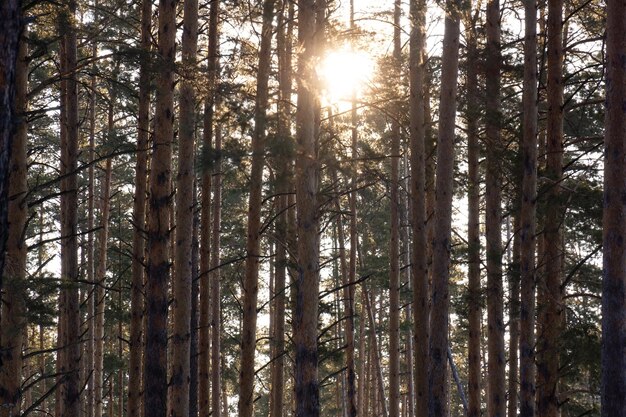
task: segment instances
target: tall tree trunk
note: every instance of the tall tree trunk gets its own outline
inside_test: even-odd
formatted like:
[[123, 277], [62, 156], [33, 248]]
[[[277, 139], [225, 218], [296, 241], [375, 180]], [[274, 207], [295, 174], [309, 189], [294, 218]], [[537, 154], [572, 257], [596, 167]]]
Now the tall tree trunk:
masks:
[[[509, 338], [508, 393], [507, 411], [508, 417], [517, 417], [517, 411], [519, 384], [518, 382], [519, 358], [518, 351], [519, 347], [520, 327], [520, 255], [519, 214], [516, 213], [513, 223], [513, 235], [512, 260], [509, 253], [508, 259], [509, 277], [509, 291], [510, 295], [509, 306]], [[510, 231], [510, 222], [508, 227]]]
[[[199, 343], [198, 347], [199, 365], [198, 385], [199, 393], [198, 399], [199, 417], [208, 417], [211, 413], [210, 366], [211, 352], [210, 348], [211, 304], [210, 300], [211, 290], [210, 274], [211, 254], [210, 248], [211, 230], [211, 190], [212, 174], [211, 170], [205, 167], [202, 172], [201, 185], [201, 214], [200, 237], [200, 269], [199, 273], [200, 285], [200, 304]], [[218, 21], [220, 6], [220, 0], [212, 0], [210, 6], [208, 34], [208, 55], [207, 64], [208, 68], [207, 79], [208, 92], [204, 104], [203, 127], [203, 149], [207, 154], [211, 148], [211, 142], [213, 137], [214, 109], [218, 68], [218, 52], [219, 42]]]
[[79, 364], [80, 360], [80, 322], [79, 299], [77, 282], [79, 278], [77, 228], [77, 183], [78, 131], [79, 125], [78, 106], [77, 59], [77, 37], [74, 22], [77, 6], [75, 0], [68, 0], [64, 15], [66, 32], [63, 37], [65, 48], [62, 58], [65, 62], [64, 67], [67, 73], [65, 100], [61, 105], [66, 107], [65, 114], [66, 135], [61, 136], [65, 141], [61, 145], [61, 164], [60, 173], [62, 178], [60, 186], [61, 196], [61, 279], [64, 284], [61, 314], [65, 317], [61, 335], [64, 352], [60, 370], [62, 375], [61, 396], [63, 417], [77, 417], [80, 412]]
[[[399, 285], [399, 171], [400, 149], [400, 129], [398, 109], [396, 105], [391, 110], [394, 115], [392, 124], [391, 155], [390, 225], [391, 229], [389, 247], [389, 260], [390, 264], [389, 277], [389, 410], [389, 417], [399, 417], [400, 380], [399, 375], [400, 370], [399, 359]], [[400, 30], [401, 4], [400, 0], [394, 0], [394, 43], [393, 55], [396, 71], [396, 75], [399, 79], [401, 75], [401, 34]]]
[[460, 1], [447, 0], [442, 60], [442, 85], [440, 99], [437, 151], [435, 218], [433, 244], [433, 269], [430, 362], [430, 378], [429, 413], [431, 417], [448, 415], [447, 352], [448, 348], [449, 304], [449, 290], [451, 234], [455, 126], [460, 26]]
[[15, 109], [16, 122], [11, 145], [12, 150], [9, 163], [9, 173], [10, 179], [8, 191], [9, 202], [8, 207], [8, 238], [6, 248], [5, 269], [0, 272], [5, 278], [2, 294], [0, 322], [0, 405], [0, 417], [11, 417], [19, 415], [20, 409], [22, 374], [22, 346], [28, 344], [26, 323], [25, 287], [27, 260], [27, 247], [24, 236], [28, 213], [26, 197], [28, 192], [27, 175], [27, 147], [28, 143], [26, 118], [28, 79], [28, 49], [24, 33], [20, 39], [15, 74]]
[[[88, 233], [86, 250], [87, 270], [87, 280], [90, 285], [90, 289], [87, 301], [87, 318], [88, 328], [87, 333], [86, 360], [88, 377], [87, 378], [86, 397], [87, 417], [95, 417], [94, 360], [96, 309], [95, 255], [94, 237], [95, 215], [95, 169], [94, 165], [95, 153], [96, 107], [96, 76], [97, 70], [95, 62], [92, 68], [93, 73], [90, 77], [89, 108], [89, 141], [88, 158], [89, 162], [88, 175], [87, 229]], [[96, 59], [98, 52], [97, 41], [92, 43], [92, 59]], [[98, 0], [94, 0], [94, 10], [98, 8]], [[98, 14], [94, 11], [95, 21]]]
[[15, 106], [16, 70], [18, 55], [20, 31], [22, 26], [21, 15], [21, 2], [17, 0], [4, 0], [0, 6], [0, 14], [3, 18], [3, 23], [0, 29], [0, 291], [3, 286], [2, 280], [5, 260], [5, 252], [8, 234], [7, 220], [8, 212], [9, 164], [11, 153], [11, 144], [16, 112]]
[[558, 394], [557, 388], [559, 376], [559, 338], [561, 333], [563, 309], [561, 294], [561, 282], [563, 255], [562, 232], [563, 210], [560, 201], [560, 191], [562, 176], [563, 152], [563, 76], [563, 64], [562, 19], [563, 0], [549, 0], [548, 5], [547, 43], [548, 49], [548, 69], [547, 96], [548, 114], [547, 118], [546, 177], [549, 181], [549, 188], [544, 229], [545, 249], [545, 283], [543, 287], [545, 304], [541, 308], [541, 331], [537, 347], [541, 352], [541, 358], [537, 366], [543, 382], [538, 388], [537, 413], [543, 417], [557, 417], [559, 413]]
[[198, 353], [199, 312], [199, 220], [200, 222], [197, 197], [197, 181], [194, 180], [193, 193], [193, 229], [191, 262], [192, 266], [191, 311], [190, 327], [191, 331], [190, 340], [190, 373], [189, 396], [189, 417], [198, 417], [198, 372], [199, 368]]
[[[270, 400], [270, 417], [283, 417], [284, 381], [285, 319], [286, 295], [286, 279], [288, 259], [287, 255], [288, 233], [287, 217], [289, 209], [289, 192], [291, 188], [292, 180], [291, 175], [292, 155], [285, 152], [280, 157], [277, 177], [278, 207], [278, 216], [276, 226], [276, 271], [274, 289], [274, 313], [275, 317], [272, 337], [273, 343], [273, 363], [271, 371]], [[283, 1], [283, 10], [286, 6], [288, 11], [282, 10], [279, 16], [277, 39], [277, 45], [279, 68], [279, 92], [277, 132], [279, 139], [285, 143], [291, 140], [291, 129], [290, 124], [291, 110], [292, 76], [291, 71], [293, 16], [294, 11], [293, 2]]]
[[520, 417], [534, 417], [535, 413], [535, 335], [534, 331], [535, 315], [535, 290], [536, 282], [535, 259], [536, 204], [537, 194], [537, 121], [538, 116], [537, 99], [537, 0], [525, 0], [524, 76], [523, 99], [522, 180], [522, 193], [520, 217], [520, 400]]
[[480, 149], [478, 127], [479, 116], [478, 75], [477, 64], [479, 60], [478, 51], [478, 36], [476, 28], [477, 16], [470, 7], [468, 23], [466, 28], [467, 48], [467, 116], [468, 165], [468, 304], [469, 339], [468, 344], [468, 417], [481, 417], [481, 353], [480, 349], [481, 337], [481, 264], [480, 253], [481, 249], [480, 236], [480, 174], [479, 167]]
[[626, 236], [626, 201], [622, 198], [626, 193], [626, 159], [625, 144], [626, 120], [623, 104], [626, 99], [626, 73], [623, 63], [623, 55], [626, 48], [626, 6], [623, 1], [609, 0], [607, 4], [607, 51], [605, 143], [604, 191], [603, 244], [604, 244], [603, 267], [602, 329], [603, 333], [602, 350], [602, 417], [626, 415], [626, 328], [624, 324], [626, 320], [626, 274], [625, 267], [626, 251], [623, 243]]
[[176, 16], [176, 0], [159, 0], [159, 22], [158, 59], [160, 63], [157, 81], [155, 119], [155, 132], [151, 165], [148, 233], [147, 284], [146, 294], [147, 306], [146, 316], [147, 320], [145, 344], [144, 367], [144, 416], [149, 417], [165, 417], [167, 410], [167, 324], [168, 304], [167, 291], [170, 274], [169, 239], [170, 238], [169, 213], [172, 204], [171, 191], [171, 170], [174, 112], [173, 100], [175, 60]]
[[363, 294], [366, 305], [371, 335], [371, 344], [370, 348], [374, 354], [372, 358], [375, 374], [374, 379], [376, 387], [374, 389], [378, 396], [378, 400], [372, 404], [374, 408], [376, 403], [379, 403], [383, 417], [388, 417], [388, 409], [386, 403], [385, 396], [384, 383], [381, 364], [380, 352], [376, 336], [376, 321], [374, 315], [374, 305], [376, 303], [371, 300], [367, 290], [362, 285]]
[[[104, 317], [105, 313], [105, 295], [109, 228], [110, 210], [110, 198], [112, 167], [112, 158], [107, 158], [101, 186], [100, 209], [101, 213], [100, 226], [100, 232], [98, 246], [98, 261], [96, 271], [95, 307], [96, 311], [94, 326], [94, 392], [95, 416], [101, 416], [103, 411], [103, 400], [104, 390], [103, 381], [104, 377], [103, 362], [104, 355], [105, 323]], [[115, 94], [111, 91], [108, 109], [108, 124], [107, 131], [110, 138], [113, 133], [113, 104], [115, 100]]]
[[429, 292], [428, 271], [427, 248], [426, 210], [425, 165], [426, 158], [425, 151], [426, 130], [425, 119], [425, 85], [424, 81], [425, 73], [424, 51], [425, 47], [425, 22], [426, 4], [424, 0], [411, 0], [410, 7], [411, 31], [410, 36], [409, 75], [410, 90], [409, 105], [410, 127], [410, 200], [411, 214], [410, 223], [412, 228], [411, 267], [413, 310], [413, 333], [415, 400], [415, 415], [425, 417], [428, 413], [429, 361]]
[[219, 265], [220, 265], [220, 253], [222, 190], [222, 159], [221, 155], [222, 149], [222, 135], [221, 126], [217, 125], [215, 129], [215, 144], [214, 148], [217, 156], [214, 164], [213, 185], [212, 183], [213, 192], [211, 250], [211, 272], [210, 276], [211, 296], [211, 335], [212, 339], [211, 350], [211, 361], [212, 365], [211, 376], [211, 385], [212, 417], [220, 417], [221, 408], [220, 397], [222, 395], [221, 380], [221, 372], [222, 366], [220, 358], [221, 354], [221, 306], [220, 283], [221, 277]]
[[169, 386], [168, 417], [189, 417], [189, 407], [190, 357], [192, 264], [193, 216], [194, 211], [193, 198], [194, 169], [195, 109], [196, 102], [195, 83], [198, 29], [198, 0], [184, 0], [184, 9], [182, 44], [182, 59], [183, 77], [180, 89], [180, 112], [176, 204], [175, 279], [172, 285], [173, 291], [173, 302], [172, 306], [173, 320], [171, 363], [171, 372]]
[[240, 382], [239, 417], [252, 417], [253, 413], [254, 387], [254, 360], [256, 344], [256, 333], [258, 282], [258, 277], [260, 258], [262, 189], [266, 131], [266, 111], [269, 93], [268, 85], [271, 60], [272, 23], [274, 14], [274, 0], [264, 0], [263, 5], [263, 19], [257, 78], [257, 88], [255, 108], [255, 125], [252, 140], [252, 163], [250, 176], [251, 180], [248, 211], [248, 223], [246, 247], [246, 257], [243, 304], [243, 325]]
[[144, 300], [143, 296], [145, 271], [144, 267], [146, 202], [148, 146], [150, 123], [150, 86], [149, 55], [151, 48], [151, 32], [152, 0], [142, 0], [141, 7], [141, 48], [142, 56], [140, 60], [137, 147], [135, 175], [135, 185], [133, 209], [133, 247], [131, 293], [131, 311], [129, 360], [128, 417], [142, 417], [142, 362], [143, 338]]
[[500, 80], [501, 54], [500, 48], [500, 0], [489, 0], [487, 7], [487, 16], [486, 31], [487, 35], [486, 76], [486, 131], [487, 153], [486, 184], [486, 230], [487, 284], [488, 340], [488, 417], [504, 417], [506, 412], [505, 354], [504, 335], [505, 329], [503, 317], [502, 249], [501, 226], [502, 211], [501, 206], [501, 187], [502, 183], [500, 162], [503, 148], [501, 143]]
[[296, 119], [297, 149], [296, 164], [296, 185], [298, 253], [297, 275], [295, 279], [294, 341], [295, 353], [295, 387], [296, 417], [318, 417], [320, 413], [319, 398], [317, 329], [318, 319], [319, 268], [318, 207], [317, 197], [319, 178], [319, 168], [317, 160], [317, 142], [315, 124], [315, 100], [317, 88], [314, 71], [316, 59], [316, 0], [298, 0], [298, 41], [299, 45], [298, 70], [298, 93]]

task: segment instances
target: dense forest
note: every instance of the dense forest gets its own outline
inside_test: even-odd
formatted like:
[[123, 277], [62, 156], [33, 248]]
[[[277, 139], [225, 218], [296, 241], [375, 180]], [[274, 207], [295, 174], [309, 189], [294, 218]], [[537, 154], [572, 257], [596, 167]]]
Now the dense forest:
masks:
[[453, 417], [626, 417], [626, 3], [622, 0], [220, 0], [0, 0], [0, 417], [254, 417]]

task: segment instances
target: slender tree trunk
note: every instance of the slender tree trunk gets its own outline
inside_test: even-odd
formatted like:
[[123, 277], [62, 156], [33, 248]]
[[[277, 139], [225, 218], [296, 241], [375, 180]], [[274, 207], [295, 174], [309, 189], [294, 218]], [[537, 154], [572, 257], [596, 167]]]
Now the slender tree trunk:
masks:
[[541, 358], [537, 366], [543, 382], [538, 388], [537, 413], [543, 417], [557, 417], [559, 413], [558, 393], [559, 365], [559, 338], [561, 334], [563, 311], [561, 288], [563, 253], [562, 234], [563, 210], [560, 201], [560, 183], [562, 179], [563, 149], [563, 81], [562, 76], [563, 66], [562, 18], [563, 0], [548, 0], [548, 23], [547, 27], [548, 65], [547, 100], [548, 109], [547, 128], [546, 169], [545, 176], [550, 182], [546, 210], [546, 219], [544, 227], [545, 251], [545, 304], [540, 315], [542, 323], [538, 347], [541, 352]]
[[[279, 214], [276, 225], [276, 263], [274, 311], [275, 317], [272, 337], [274, 349], [270, 391], [270, 417], [283, 417], [284, 381], [285, 319], [286, 295], [286, 277], [288, 260], [287, 251], [288, 231], [287, 219], [289, 208], [289, 193], [292, 181], [291, 176], [292, 155], [284, 152], [279, 159], [279, 168], [277, 176], [278, 206]], [[290, 124], [291, 110], [290, 112], [292, 87], [291, 63], [292, 33], [293, 2], [284, 1], [282, 6], [288, 8], [286, 16], [284, 9], [279, 16], [280, 20], [278, 24], [277, 43], [279, 70], [279, 86], [278, 119], [277, 133], [280, 140], [286, 143], [291, 140]]]
[[519, 386], [519, 357], [518, 353], [520, 333], [520, 236], [518, 232], [520, 227], [519, 218], [519, 214], [516, 214], [514, 220], [512, 259], [508, 258], [509, 276], [509, 291], [510, 295], [509, 306], [509, 335], [508, 396], [507, 411], [508, 417], [517, 417], [517, 410]]
[[250, 189], [248, 215], [248, 226], [246, 246], [246, 260], [244, 284], [243, 311], [243, 325], [240, 382], [239, 417], [252, 417], [253, 413], [254, 387], [254, 360], [256, 344], [256, 331], [258, 284], [258, 275], [260, 260], [262, 188], [266, 131], [266, 111], [269, 93], [268, 85], [271, 60], [271, 46], [273, 27], [272, 23], [274, 14], [274, 0], [264, 0], [263, 5], [263, 23], [259, 56], [259, 65], [257, 75], [257, 90], [255, 108], [255, 126], [252, 141], [252, 163], [250, 176], [251, 180]]
[[195, 83], [198, 29], [198, 0], [184, 0], [184, 9], [182, 47], [182, 59], [183, 77], [180, 89], [180, 112], [176, 203], [175, 280], [173, 284], [173, 302], [172, 306], [173, 322], [171, 365], [171, 372], [169, 386], [168, 417], [189, 417], [189, 406], [191, 311], [192, 263], [193, 218], [194, 208], [193, 204], [195, 117], [196, 96], [195, 91]]
[[221, 277], [219, 265], [220, 261], [221, 213], [222, 207], [222, 160], [221, 156], [222, 148], [222, 135], [221, 126], [217, 125], [215, 131], [215, 145], [214, 147], [217, 157], [214, 162], [213, 189], [211, 252], [211, 267], [212, 271], [210, 275], [211, 281], [211, 335], [212, 339], [211, 350], [211, 360], [212, 366], [211, 379], [212, 417], [220, 417], [221, 408], [220, 397], [222, 393], [221, 371], [222, 367], [220, 358], [221, 354], [221, 306], [220, 283]]
[[[388, 417], [388, 410], [385, 399], [384, 383], [380, 357], [380, 352], [376, 336], [376, 323], [372, 304], [374, 304], [370, 299], [367, 291], [364, 286], [362, 286], [368, 315], [371, 335], [371, 344], [370, 348], [373, 352], [373, 360], [376, 373], [374, 380], [376, 383], [376, 388], [378, 395], [378, 402], [380, 404], [383, 417]], [[376, 402], [372, 405], [376, 404]]]
[[318, 207], [317, 197], [319, 178], [319, 167], [317, 161], [317, 140], [315, 132], [315, 101], [317, 87], [315, 82], [314, 65], [316, 58], [316, 24], [315, 20], [316, 4], [315, 0], [298, 0], [298, 41], [299, 45], [298, 72], [298, 97], [296, 117], [297, 144], [296, 171], [296, 184], [298, 255], [297, 275], [295, 279], [294, 343], [295, 351], [295, 387], [296, 417], [318, 417], [320, 413], [319, 398], [317, 329], [318, 319], [319, 268]]
[[440, 100], [437, 151], [435, 217], [433, 245], [433, 267], [430, 364], [429, 416], [434, 417], [449, 415], [448, 398], [447, 368], [449, 293], [448, 287], [450, 272], [451, 228], [453, 180], [455, 123], [460, 27], [459, 11], [460, 1], [448, 0], [446, 4], [446, 14], [442, 62], [442, 84]]
[[[201, 194], [200, 259], [200, 269], [199, 273], [200, 285], [200, 306], [199, 345], [198, 349], [199, 361], [199, 369], [198, 384], [199, 392], [198, 399], [199, 417], [207, 417], [211, 414], [210, 367], [211, 352], [210, 347], [211, 305], [210, 298], [211, 292], [210, 271], [211, 253], [210, 249], [211, 229], [211, 170], [205, 167], [202, 172]], [[211, 0], [208, 32], [208, 57], [207, 62], [208, 66], [207, 81], [208, 91], [204, 106], [203, 131], [203, 146], [204, 152], [210, 152], [213, 135], [214, 104], [215, 102], [218, 67], [218, 46], [219, 41], [218, 28], [218, 21], [220, 0]]]
[[487, 35], [486, 78], [486, 133], [487, 149], [486, 194], [487, 294], [488, 326], [488, 417], [504, 417], [506, 412], [505, 353], [504, 336], [502, 266], [501, 209], [501, 187], [502, 183], [500, 162], [502, 153], [500, 130], [501, 126], [500, 97], [500, 69], [501, 63], [500, 40], [500, 0], [489, 0], [487, 7], [487, 16], [486, 31]]
[[[86, 256], [87, 264], [86, 266], [87, 280], [90, 285], [90, 289], [87, 301], [87, 318], [88, 328], [87, 333], [86, 360], [88, 377], [86, 390], [87, 410], [87, 417], [95, 417], [94, 361], [96, 310], [95, 254], [94, 246], [95, 206], [95, 172], [94, 165], [95, 153], [96, 107], [96, 64], [91, 67], [93, 72], [90, 78], [89, 107], [89, 142], [88, 159], [90, 164], [88, 170], [88, 189], [87, 228], [88, 232], [87, 239]], [[98, 52], [97, 42], [93, 41], [91, 58], [96, 59]], [[98, 0], [94, 0], [94, 10], [98, 10]], [[94, 11], [95, 19], [97, 19], [97, 15]]]
[[191, 314], [190, 327], [191, 331], [190, 342], [190, 367], [189, 408], [189, 417], [198, 417], [198, 372], [199, 368], [198, 353], [199, 301], [199, 235], [199, 216], [197, 196], [197, 181], [194, 180], [193, 193], [193, 213], [192, 262]]
[[165, 417], [167, 410], [167, 322], [168, 306], [167, 291], [170, 273], [169, 241], [170, 237], [169, 220], [169, 212], [172, 204], [171, 189], [171, 173], [174, 109], [173, 103], [176, 24], [176, 0], [159, 0], [159, 25], [158, 58], [160, 63], [157, 81], [155, 117], [155, 134], [154, 138], [149, 189], [150, 199], [148, 230], [147, 283], [146, 293], [147, 307], [146, 315], [147, 319], [144, 362], [144, 416], [149, 417]]
[[79, 278], [77, 227], [77, 183], [78, 131], [79, 125], [78, 106], [77, 59], [77, 36], [73, 21], [76, 13], [76, 0], [69, 0], [66, 4], [67, 31], [64, 35], [65, 53], [63, 58], [67, 72], [66, 91], [65, 98], [66, 114], [64, 122], [66, 126], [66, 134], [61, 138], [66, 140], [61, 145], [61, 164], [60, 173], [62, 178], [60, 187], [61, 195], [61, 279], [65, 286], [62, 290], [64, 297], [61, 312], [65, 320], [61, 337], [65, 351], [61, 367], [62, 380], [61, 391], [63, 417], [78, 417], [80, 412], [79, 361], [80, 363], [80, 323], [79, 298], [77, 282]]
[[[477, 42], [476, 19], [471, 15], [468, 20], [470, 21], [466, 29], [467, 47], [467, 114], [468, 166], [468, 302], [469, 339], [468, 344], [468, 417], [481, 417], [481, 353], [480, 349], [481, 337], [481, 264], [480, 253], [481, 249], [480, 236], [480, 176], [479, 165], [480, 149], [478, 127], [479, 116], [478, 75], [477, 64], [479, 60]], [[471, 8], [468, 14], [472, 14]]]
[[366, 315], [365, 302], [363, 292], [361, 295], [361, 308], [359, 318], [359, 334], [358, 338], [359, 342], [359, 358], [358, 381], [358, 392], [357, 397], [358, 403], [357, 408], [359, 417], [363, 417], [368, 415], [367, 404], [367, 397], [366, 389], [369, 385], [369, 375], [367, 372], [367, 351], [365, 350], [366, 346], [365, 319]]
[[626, 236], [626, 201], [622, 198], [626, 193], [626, 159], [625, 144], [626, 120], [623, 104], [626, 99], [626, 72], [623, 63], [623, 55], [626, 48], [626, 4], [615, 0], [608, 0], [607, 5], [607, 53], [605, 139], [604, 196], [603, 239], [604, 248], [603, 268], [602, 328], [603, 332], [602, 355], [602, 417], [626, 415], [626, 327], [626, 275], [625, 266], [626, 253], [623, 243]]
[[23, 33], [20, 41], [15, 73], [15, 107], [16, 125], [11, 141], [12, 150], [9, 163], [9, 173], [10, 179], [8, 191], [9, 202], [8, 207], [8, 237], [4, 271], [0, 272], [5, 276], [2, 294], [0, 329], [0, 405], [0, 417], [11, 417], [19, 415], [20, 409], [22, 374], [22, 346], [29, 344], [24, 331], [26, 324], [25, 286], [27, 261], [27, 247], [24, 236], [28, 213], [26, 197], [28, 192], [27, 175], [27, 147], [28, 143], [26, 118], [28, 79], [27, 43]]
[[[391, 234], [390, 232], [389, 255], [390, 268], [389, 275], [389, 417], [399, 417], [400, 380], [399, 375], [400, 370], [399, 359], [399, 285], [399, 171], [400, 149], [400, 131], [399, 116], [395, 105], [391, 112], [395, 115], [392, 125], [391, 151], [390, 220]], [[394, 46], [393, 55], [395, 66], [397, 71], [396, 76], [400, 79], [401, 55], [401, 34], [400, 30], [401, 6], [400, 0], [394, 0]]]
[[142, 0], [141, 7], [141, 43], [142, 57], [140, 61], [137, 146], [133, 211], [133, 248], [131, 291], [131, 311], [129, 361], [128, 417], [142, 417], [142, 365], [144, 300], [143, 296], [145, 271], [144, 267], [146, 202], [148, 146], [150, 115], [150, 86], [149, 55], [151, 48], [151, 32], [152, 0]]
[[426, 416], [428, 412], [429, 362], [429, 284], [428, 280], [427, 237], [426, 223], [425, 144], [426, 139], [424, 82], [425, 74], [424, 50], [425, 46], [425, 20], [426, 4], [424, 0], [411, 0], [410, 5], [410, 17], [411, 23], [409, 69], [410, 94], [409, 101], [410, 131], [410, 197], [412, 238], [413, 242], [411, 249], [411, 268], [413, 311], [413, 344], [414, 354], [415, 416]]
[[537, 195], [537, 120], [538, 116], [537, 101], [537, 4], [536, 0], [525, 0], [524, 77], [523, 102], [522, 177], [522, 193], [520, 217], [520, 367], [520, 417], [535, 417], [535, 334], [534, 330], [535, 314], [535, 289], [536, 283], [535, 260], [536, 203]]

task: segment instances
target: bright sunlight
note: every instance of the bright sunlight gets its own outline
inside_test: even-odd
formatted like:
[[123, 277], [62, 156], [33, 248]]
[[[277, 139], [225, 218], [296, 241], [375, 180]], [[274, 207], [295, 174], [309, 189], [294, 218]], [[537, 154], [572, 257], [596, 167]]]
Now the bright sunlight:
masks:
[[342, 49], [329, 51], [321, 63], [319, 75], [322, 81], [322, 87], [324, 98], [328, 104], [336, 104], [342, 101], [346, 102], [351, 100], [354, 92], [357, 96], [364, 91], [374, 72], [374, 65], [370, 56], [364, 52], [360, 51], [354, 51], [346, 47]]

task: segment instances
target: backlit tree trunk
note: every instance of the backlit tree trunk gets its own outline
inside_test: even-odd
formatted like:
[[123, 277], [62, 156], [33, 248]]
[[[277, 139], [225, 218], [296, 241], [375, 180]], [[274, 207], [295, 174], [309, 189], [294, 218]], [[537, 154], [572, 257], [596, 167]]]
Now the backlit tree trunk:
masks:
[[315, 107], [317, 88], [314, 70], [316, 43], [315, 0], [298, 0], [298, 51], [298, 93], [296, 117], [297, 150], [295, 179], [296, 187], [298, 252], [298, 262], [295, 280], [294, 342], [295, 354], [295, 389], [296, 417], [316, 417], [320, 416], [318, 369], [318, 353], [317, 340], [319, 277], [318, 203], [317, 199], [319, 176], [315, 128]]
[[268, 86], [271, 58], [272, 24], [274, 13], [274, 0], [265, 0], [263, 4], [263, 22], [259, 55], [259, 65], [257, 75], [257, 88], [255, 108], [255, 125], [252, 140], [252, 163], [250, 176], [251, 180], [248, 210], [248, 224], [246, 247], [246, 258], [243, 303], [243, 324], [240, 380], [239, 417], [252, 417], [253, 413], [254, 387], [254, 375], [255, 369], [254, 362], [256, 343], [257, 300], [258, 292], [258, 277], [260, 258], [262, 189], [266, 130], [266, 110], [269, 93]]
[[216, 154], [216, 159], [214, 162], [213, 187], [212, 224], [211, 247], [211, 271], [210, 275], [211, 297], [211, 336], [212, 340], [211, 347], [211, 361], [212, 365], [211, 374], [211, 397], [212, 417], [219, 417], [222, 410], [220, 399], [222, 394], [221, 367], [221, 305], [220, 282], [221, 276], [219, 267], [220, 263], [221, 216], [222, 206], [222, 135], [221, 126], [217, 125], [215, 129], [215, 134], [214, 147]]
[[435, 218], [433, 242], [433, 267], [430, 360], [430, 372], [429, 416], [447, 416], [449, 412], [448, 402], [447, 365], [449, 310], [449, 290], [451, 235], [455, 125], [460, 26], [459, 11], [460, 1], [447, 0], [442, 62], [442, 86], [440, 96], [437, 153]]
[[623, 243], [626, 236], [626, 202], [623, 197], [626, 193], [626, 152], [625, 148], [626, 116], [623, 104], [626, 99], [626, 73], [623, 58], [626, 47], [626, 3], [615, 0], [608, 0], [607, 5], [607, 52], [605, 138], [604, 195], [603, 241], [604, 245], [603, 272], [602, 327], [603, 332], [602, 353], [602, 417], [626, 415], [626, 326], [626, 273], [625, 269], [626, 251]]

